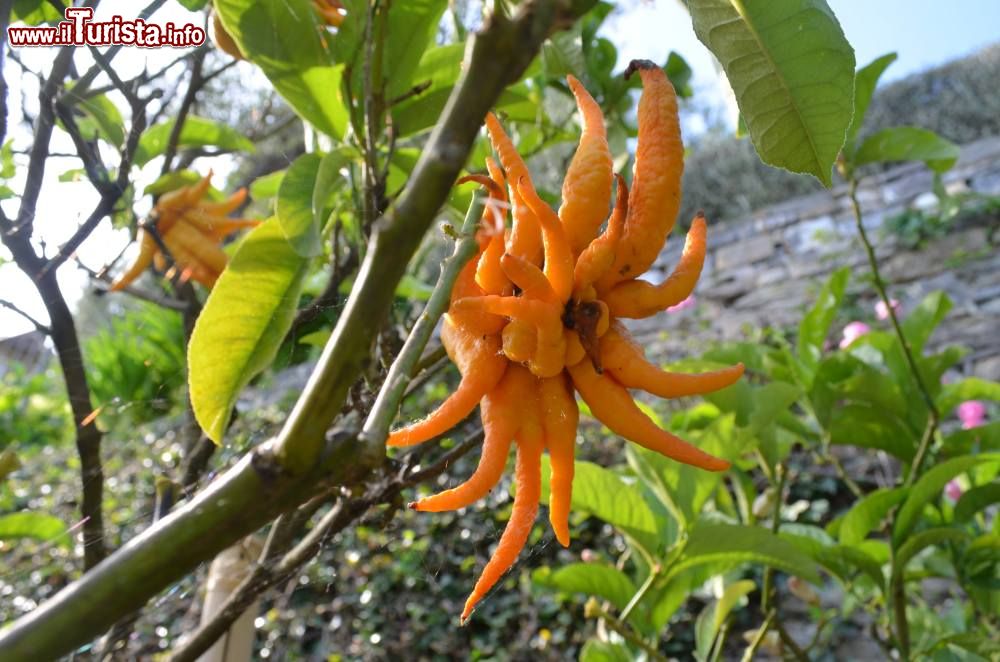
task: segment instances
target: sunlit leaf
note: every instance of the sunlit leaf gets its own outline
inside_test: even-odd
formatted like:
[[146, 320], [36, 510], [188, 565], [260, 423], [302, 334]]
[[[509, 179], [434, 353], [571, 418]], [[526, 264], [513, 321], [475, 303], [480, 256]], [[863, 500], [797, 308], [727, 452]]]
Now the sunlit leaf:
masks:
[[404, 2], [389, 3], [384, 68], [387, 79], [387, 95], [390, 100], [407, 92], [417, 81], [414, 75], [428, 46], [433, 45], [435, 36], [440, 19], [448, 4], [447, 0], [408, 0]]
[[538, 584], [568, 593], [580, 593], [590, 596], [595, 596], [610, 602], [619, 610], [624, 609], [636, 592], [635, 584], [622, 572], [612, 566], [596, 563], [572, 563], [553, 570], [542, 568], [533, 573], [532, 578]]
[[687, 544], [681, 557], [671, 565], [668, 576], [672, 576], [697, 565], [712, 563], [719, 563], [732, 567], [745, 563], [756, 563], [772, 567], [801, 577], [813, 583], [820, 583], [820, 578], [815, 562], [793, 545], [766, 529], [760, 527], [724, 524], [708, 524], [700, 523], [691, 530]]
[[960, 154], [960, 147], [927, 129], [905, 126], [884, 129], [870, 136], [858, 147], [854, 157], [854, 166], [860, 166], [869, 163], [903, 161], [920, 161], [936, 172], [945, 172], [953, 166]]
[[[188, 116], [183, 124], [178, 141], [178, 147], [201, 147], [212, 146], [228, 151], [255, 152], [254, 144], [235, 129], [226, 124], [212, 120], [195, 116]], [[138, 144], [135, 156], [135, 164], [141, 167], [156, 157], [165, 153], [176, 120], [170, 120], [152, 127], [142, 134]]]
[[[309, 0], [215, 0], [214, 5], [225, 27], [247, 58], [259, 66], [277, 90], [300, 116], [320, 131], [336, 138], [342, 137], [347, 125], [348, 114], [339, 94], [342, 71], [342, 65], [335, 65], [328, 47], [330, 40], [336, 41], [341, 35], [332, 36], [318, 19]], [[344, 24], [358, 24], [361, 20], [347, 20]]]
[[[578, 460], [575, 464], [575, 474], [573, 483], [572, 510], [586, 512], [629, 533], [645, 534], [649, 535], [656, 534], [657, 529], [655, 517], [638, 490], [634, 486], [626, 484], [619, 475], [592, 463]], [[542, 467], [542, 487], [541, 502], [548, 503], [549, 497], [549, 468], [548, 457], [544, 455]]]
[[277, 194], [286, 172], [285, 168], [257, 178], [249, 186], [250, 195], [256, 200], [261, 200], [275, 197]]
[[300, 256], [307, 258], [314, 257], [322, 252], [320, 237], [320, 225], [313, 211], [313, 198], [322, 157], [314, 153], [307, 153], [297, 158], [289, 167], [279, 186], [276, 207], [276, 215], [277, 221], [285, 237]]
[[687, 4], [698, 37], [720, 61], [727, 75], [757, 151], [766, 163], [800, 173], [812, 174], [828, 187], [832, 184], [831, 172], [834, 161], [842, 147], [853, 112], [854, 75], [855, 63], [854, 53], [833, 13], [823, 0], [771, 0], [767, 2], [732, 2], [728, 0], [690, 0]]
[[72, 547], [72, 541], [68, 535], [66, 526], [60, 519], [52, 515], [36, 512], [23, 511], [0, 516], [0, 541], [7, 541], [22, 538], [30, 538], [44, 542], [52, 542], [64, 547]]
[[876, 59], [867, 65], [858, 69], [855, 79], [854, 111], [851, 123], [848, 129], [846, 143], [848, 150], [853, 150], [855, 138], [864, 121], [872, 97], [878, 81], [885, 69], [897, 59], [897, 53], [889, 53]]
[[273, 360], [295, 314], [308, 260], [300, 256], [286, 239], [276, 218], [271, 218], [248, 234], [215, 285], [196, 324], [189, 347], [189, 378], [190, 396], [196, 418], [206, 433], [217, 443], [221, 442], [240, 390]]
[[627, 646], [623, 643], [616, 643], [604, 641], [592, 638], [587, 641], [580, 652], [579, 662], [633, 662], [634, 656]]
[[842, 519], [839, 528], [838, 537], [841, 543], [848, 545], [854, 545], [865, 539], [868, 535], [886, 516], [891, 509], [906, 499], [910, 488], [900, 487], [898, 488], [883, 488], [866, 495], [855, 503]]

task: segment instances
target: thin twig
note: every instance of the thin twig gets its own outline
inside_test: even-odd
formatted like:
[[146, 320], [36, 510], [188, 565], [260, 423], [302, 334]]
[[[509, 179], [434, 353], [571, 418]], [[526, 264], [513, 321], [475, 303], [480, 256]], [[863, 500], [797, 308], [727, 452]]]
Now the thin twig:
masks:
[[809, 658], [803, 650], [787, 631], [784, 627], [780, 618], [775, 618], [773, 626], [778, 633], [782, 641], [791, 652], [798, 662], [809, 662]]
[[413, 372], [438, 321], [448, 308], [452, 289], [462, 269], [476, 252], [475, 229], [479, 222], [483, 207], [483, 203], [479, 195], [475, 194], [464, 221], [461, 233], [451, 256], [444, 261], [438, 281], [428, 302], [391, 367], [362, 431], [362, 437], [372, 443], [380, 443], [387, 435], [412, 376]]
[[772, 610], [768, 614], [765, 620], [756, 633], [753, 639], [749, 645], [745, 650], [740, 662], [752, 662], [757, 650], [763, 642], [774, 621], [776, 616], [776, 612]]
[[630, 600], [620, 614], [620, 618], [623, 622], [627, 622], [629, 616], [632, 612], [645, 596], [652, 587], [657, 578], [660, 576], [662, 570], [661, 565], [657, 564], [653, 566], [646, 579]]
[[[775, 501], [771, 529], [772, 533], [777, 534], [779, 530], [781, 522], [781, 509], [783, 501], [783, 494], [787, 472], [784, 464], [780, 463], [775, 466], [776, 480], [777, 478]], [[763, 580], [761, 604], [761, 610], [767, 613], [774, 597], [775, 590], [773, 586], [773, 568], [769, 565], [765, 570]]]
[[160, 175], [165, 175], [170, 172], [178, 147], [182, 130], [188, 116], [199, 92], [205, 83], [202, 73], [202, 69], [207, 52], [207, 46], [201, 46], [195, 53], [191, 61], [191, 75], [188, 87], [171, 129], [164, 155], [164, 159]]
[[894, 331], [898, 339], [911, 373], [928, 410], [928, 421], [914, 457], [905, 485], [910, 486], [918, 476], [940, 419], [938, 409], [921, 373], [908, 340], [903, 332], [880, 272], [874, 248], [867, 235], [863, 222], [862, 211], [857, 196], [858, 181], [851, 175], [848, 192], [859, 235], [865, 249], [872, 275], [873, 283], [886, 309]]
[[[101, 72], [102, 68], [99, 64], [95, 64], [82, 76], [74, 87], [82, 93], [90, 88], [91, 84]], [[162, 5], [166, 3], [166, 0], [153, 0], [150, 4], [145, 7], [139, 14], [137, 18], [144, 20], [148, 20]], [[124, 46], [118, 45], [108, 48], [104, 53], [104, 59], [109, 64], [119, 53]], [[96, 6], [97, 2], [86, 2], [84, 6]]]
[[51, 335], [51, 331], [50, 327], [40, 322], [32, 316], [11, 302], [0, 298], [0, 306], [8, 309], [18, 314], [32, 324], [36, 329], [38, 331], [47, 335]]
[[603, 620], [608, 627], [620, 635], [631, 644], [645, 652], [649, 659], [659, 662], [668, 662], [668, 658], [638, 635], [628, 624], [601, 608], [596, 599], [590, 598], [585, 607], [585, 617]]

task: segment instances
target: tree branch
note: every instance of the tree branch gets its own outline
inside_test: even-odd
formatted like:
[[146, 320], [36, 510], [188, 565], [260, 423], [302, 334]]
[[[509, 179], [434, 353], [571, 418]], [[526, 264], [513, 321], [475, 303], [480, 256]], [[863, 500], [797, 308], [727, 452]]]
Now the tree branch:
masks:
[[18, 314], [32, 324], [36, 329], [38, 331], [47, 335], [51, 335], [51, 329], [47, 326], [37, 320], [32, 316], [11, 302], [0, 298], [0, 306], [8, 309]]
[[362, 431], [362, 441], [374, 444], [383, 443], [396, 416], [400, 405], [424, 349], [440, 318], [448, 308], [453, 287], [462, 269], [478, 249], [474, 234], [484, 207], [479, 194], [475, 194], [469, 208], [452, 255], [442, 263], [440, 275], [430, 298], [386, 376], [381, 389]]
[[207, 51], [207, 46], [202, 46], [196, 51], [191, 63], [191, 78], [186, 92], [172, 127], [164, 154], [164, 160], [160, 175], [165, 175], [170, 172], [173, 161], [176, 155], [182, 130], [199, 92], [204, 84], [202, 69]]

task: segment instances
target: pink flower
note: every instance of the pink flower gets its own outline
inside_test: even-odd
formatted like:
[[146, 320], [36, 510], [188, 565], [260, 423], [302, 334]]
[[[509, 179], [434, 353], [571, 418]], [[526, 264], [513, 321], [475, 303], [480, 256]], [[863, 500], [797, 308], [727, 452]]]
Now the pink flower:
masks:
[[963, 489], [957, 479], [953, 479], [947, 483], [944, 489], [944, 493], [947, 498], [953, 502], [957, 502], [963, 493]]
[[[875, 305], [875, 312], [877, 320], [885, 320], [889, 318], [889, 311], [884, 301], [880, 300]], [[895, 299], [890, 299], [890, 304], [893, 311], [898, 315], [900, 308], [900, 303]]]
[[957, 414], [962, 423], [962, 429], [969, 429], [981, 426], [984, 422], [986, 413], [986, 407], [981, 401], [969, 400], [961, 403], [957, 409]]
[[673, 306], [666, 308], [666, 311], [670, 313], [679, 312], [692, 307], [696, 305], [696, 297], [692, 294], [685, 299], [679, 303]]
[[846, 325], [842, 331], [843, 337], [839, 344], [840, 349], [845, 349], [860, 337], [868, 333], [870, 329], [868, 325], [862, 322], [855, 321]]

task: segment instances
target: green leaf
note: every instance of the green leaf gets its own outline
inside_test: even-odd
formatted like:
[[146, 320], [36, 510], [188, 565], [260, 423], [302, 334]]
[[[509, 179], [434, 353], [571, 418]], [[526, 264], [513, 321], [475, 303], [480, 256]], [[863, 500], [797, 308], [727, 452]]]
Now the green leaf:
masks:
[[915, 355], [922, 355], [923, 349], [933, 332], [951, 309], [953, 305], [949, 297], [943, 292], [937, 291], [926, 296], [906, 317], [901, 324], [904, 333]]
[[862, 549], [845, 545], [834, 545], [818, 551], [816, 558], [819, 563], [841, 578], [845, 582], [850, 581], [851, 577], [850, 568], [856, 568], [869, 577], [878, 588], [884, 589], [885, 580], [880, 563], [872, 556]]
[[390, 4], [387, 25], [387, 35], [385, 43], [384, 69], [387, 80], [388, 98], [393, 99], [407, 92], [414, 84], [414, 73], [417, 69], [424, 53], [434, 41], [440, 19], [448, 4], [446, 0], [408, 0]]
[[[462, 69], [464, 45], [459, 43], [433, 47], [426, 51], [412, 77], [414, 85], [421, 87], [421, 91], [393, 105], [391, 109], [394, 129], [399, 137], [417, 134], [434, 126], [441, 114]], [[510, 119], [521, 121], [534, 120], [537, 112], [537, 98], [522, 82], [509, 87], [502, 93], [495, 107]]]
[[829, 426], [831, 415], [838, 406], [851, 402], [883, 410], [902, 420], [912, 410], [912, 402], [903, 393], [894, 377], [846, 352], [835, 352], [824, 357], [818, 366], [810, 395], [814, 410], [822, 425]]
[[0, 516], [0, 541], [24, 538], [30, 538], [42, 541], [55, 543], [68, 548], [72, 546], [72, 542], [67, 533], [67, 529], [64, 523], [57, 517], [43, 513], [23, 511]]
[[653, 605], [650, 617], [651, 625], [654, 632], [661, 630], [688, 598], [708, 581], [714, 577], [723, 574], [731, 568], [733, 564], [726, 558], [721, 560], [693, 566], [679, 573], [665, 581], [663, 588], [658, 590], [654, 589], [655, 595], [649, 599]]
[[203, 9], [211, 0], [178, 0], [179, 3], [187, 9], [191, 11], [199, 11]]
[[331, 204], [332, 195], [345, 184], [346, 180], [341, 170], [353, 160], [354, 153], [345, 147], [324, 154], [316, 175], [316, 181], [312, 199], [312, 210], [317, 229], [322, 232], [327, 220], [327, 208]]
[[76, 182], [84, 181], [86, 177], [86, 170], [82, 168], [75, 168], [63, 172], [58, 176], [58, 180], [63, 183]]
[[844, 142], [853, 111], [855, 57], [853, 51], [833, 13], [823, 0], [772, 0], [768, 2], [735, 2], [731, 0], [690, 0], [688, 4], [697, 36], [719, 60], [733, 88], [741, 114], [745, 118], [753, 143], [764, 162], [799, 173], [812, 174], [828, 187], [832, 184], [831, 168]]
[[693, 90], [691, 86], [691, 80], [693, 76], [693, 71], [687, 62], [682, 56], [672, 50], [668, 55], [664, 69], [676, 92], [680, 98], [690, 98], [693, 94]]
[[975, 377], [969, 377], [953, 383], [943, 385], [940, 393], [936, 399], [936, 404], [939, 410], [943, 414], [949, 413], [956, 409], [958, 405], [967, 400], [990, 400], [1000, 402], [1000, 383]]
[[[247, 58], [259, 66], [277, 90], [300, 116], [320, 131], [336, 138], [343, 136], [348, 120], [348, 113], [341, 99], [340, 91], [342, 66], [335, 66], [327, 45], [341, 37], [340, 30], [335, 37], [318, 20], [309, 0], [215, 0], [214, 5], [225, 27]], [[347, 20], [344, 25], [356, 26], [362, 20]]]
[[900, 545], [894, 557], [892, 582], [898, 581], [903, 578], [906, 565], [921, 551], [930, 546], [939, 544], [947, 541], [958, 542], [969, 538], [968, 533], [960, 529], [942, 527], [925, 530], [908, 537], [904, 543]]
[[902, 460], [911, 461], [916, 450], [917, 440], [904, 422], [885, 410], [864, 404], [849, 404], [836, 410], [833, 414], [829, 430], [831, 443], [841, 445], [850, 445], [883, 450]]
[[[672, 460], [652, 451], [630, 444], [626, 450], [629, 464], [638, 475], [644, 476], [647, 482], [669, 509], [682, 528], [693, 522], [722, 479], [723, 474], [707, 471]], [[733, 415], [716, 419], [710, 426], [694, 435], [688, 434], [692, 443], [710, 454], [729, 460], [734, 460], [740, 456], [749, 441], [749, 437], [736, 433]]]
[[960, 574], [966, 589], [987, 589], [1000, 590], [1000, 535], [993, 533], [988, 533], [977, 537], [967, 546], [962, 556]]
[[973, 453], [979, 451], [1000, 451], [1000, 421], [995, 421], [974, 428], [957, 430], [946, 436], [942, 445], [942, 450], [949, 456], [955, 456]]
[[[221, 122], [195, 116], [187, 116], [178, 139], [178, 147], [195, 147], [214, 146], [224, 150], [254, 152], [256, 147], [247, 138], [231, 127]], [[139, 140], [135, 158], [135, 164], [141, 167], [149, 163], [152, 159], [165, 153], [176, 120], [171, 120], [155, 125], [144, 133]]]
[[255, 200], [261, 200], [277, 196], [282, 181], [287, 171], [285, 168], [257, 178], [251, 183], [249, 188], [250, 194]]
[[859, 500], [843, 517], [840, 523], [838, 537], [841, 543], [847, 545], [855, 545], [865, 539], [868, 535], [887, 515], [892, 508], [907, 498], [910, 488], [904, 487], [878, 489]]
[[432, 48], [425, 52], [413, 74], [413, 84], [425, 88], [421, 92], [395, 104], [392, 108], [393, 123], [400, 136], [410, 135], [432, 126], [441, 112], [461, 72], [461, 65], [465, 46], [456, 43]]
[[[656, 518], [636, 487], [628, 484], [618, 475], [593, 463], [578, 460], [575, 464], [572, 499], [571, 503], [574, 511], [584, 511], [628, 533], [654, 535], [657, 531]], [[541, 502], [548, 503], [549, 496], [549, 464], [547, 454], [542, 461], [542, 485]]]
[[16, 173], [16, 165], [14, 161], [13, 148], [13, 139], [8, 139], [0, 150], [0, 179], [7, 180], [11, 179]]
[[[64, 19], [64, 14], [53, 6], [49, 0], [14, 0], [12, 11], [13, 20], [19, 20], [28, 25], [38, 25], [44, 23], [54, 23]], [[59, 3], [65, 5], [65, 0], [61, 0]]]
[[780, 381], [773, 381], [754, 389], [753, 394], [754, 403], [753, 410], [749, 418], [749, 432], [753, 435], [759, 434], [774, 422], [780, 414], [786, 411], [797, 401], [801, 394], [801, 390], [796, 385]]
[[578, 24], [570, 29], [557, 32], [550, 37], [543, 45], [542, 52], [542, 61], [545, 75], [552, 79], [563, 79], [568, 73], [581, 78], [586, 67], [580, 26]]
[[995, 503], [1000, 503], [1000, 481], [972, 488], [963, 493], [956, 504], [954, 511], [954, 520], [961, 523], [969, 521], [978, 512]]
[[850, 275], [850, 268], [844, 267], [834, 272], [823, 286], [813, 306], [804, 317], [799, 326], [797, 353], [800, 361], [814, 370], [819, 361], [824, 343], [829, 332], [830, 327], [841, 304]]
[[572, 563], [558, 568], [554, 571], [548, 568], [540, 568], [532, 574], [533, 581], [540, 585], [567, 593], [580, 593], [590, 596], [595, 596], [610, 602], [619, 610], [624, 609], [635, 594], [637, 590], [634, 584], [623, 572], [612, 566], [595, 563]]
[[121, 148], [124, 144], [126, 136], [124, 121], [116, 105], [104, 94], [80, 100], [76, 105], [93, 124], [96, 131], [96, 135], [117, 148]]
[[317, 178], [323, 158], [313, 153], [308, 153], [297, 158], [288, 169], [279, 187], [276, 206], [277, 221], [285, 237], [299, 255], [305, 258], [315, 257], [323, 251], [320, 234], [320, 223], [313, 211], [313, 199], [317, 184]]
[[396, 297], [413, 301], [428, 301], [434, 290], [434, 286], [422, 281], [410, 274], [406, 274], [400, 281], [394, 293]]
[[940, 639], [922, 653], [918, 659], [939, 659], [938, 657], [930, 658], [924, 658], [924, 656], [939, 650], [952, 646], [967, 651], [987, 660], [995, 660], [1000, 654], [1000, 643], [992, 639], [987, 635], [976, 632], [964, 632], [946, 636]]
[[868, 137], [858, 148], [854, 156], [854, 166], [858, 167], [869, 163], [901, 161], [922, 161], [935, 172], [945, 172], [953, 166], [960, 154], [960, 150], [958, 146], [929, 130], [916, 127], [903, 126], [884, 129]]
[[939, 464], [926, 471], [912, 486], [910, 493], [897, 514], [893, 532], [893, 542], [897, 547], [906, 539], [915, 525], [926, 504], [939, 497], [947, 482], [959, 475], [980, 464], [1000, 461], [1000, 454], [988, 453], [980, 455], [956, 457]]
[[587, 641], [580, 652], [579, 662], [633, 662], [634, 656], [627, 646], [623, 643], [619, 643], [607, 642], [592, 638]]
[[697, 619], [695, 631], [697, 652], [700, 659], [707, 659], [709, 653], [722, 626], [732, 611], [738, 604], [747, 602], [744, 597], [756, 589], [756, 583], [751, 580], [741, 580], [729, 584], [718, 599], [712, 601], [707, 604]]
[[846, 144], [848, 152], [853, 151], [854, 143], [857, 133], [863, 124], [866, 113], [878, 81], [885, 69], [898, 58], [896, 53], [889, 53], [878, 58], [864, 67], [858, 69], [855, 78], [854, 112], [851, 123], [848, 129]]
[[195, 326], [189, 348], [189, 389], [194, 412], [199, 423], [211, 439], [221, 444], [232, 410], [240, 391], [252, 377], [268, 366], [274, 358], [294, 317], [308, 261], [299, 255], [285, 238], [277, 219], [271, 218], [247, 235], [213, 289]]
[[793, 544], [782, 539], [770, 531], [760, 527], [725, 524], [708, 524], [700, 523], [692, 529], [682, 555], [670, 568], [668, 578], [701, 564], [718, 563], [731, 568], [744, 563], [759, 563], [799, 576], [815, 584], [821, 581], [815, 562], [802, 552]]
[[160, 195], [167, 192], [173, 191], [182, 187], [193, 185], [202, 179], [201, 174], [189, 169], [172, 171], [159, 177], [153, 182], [145, 187], [144, 191], [144, 195]]

